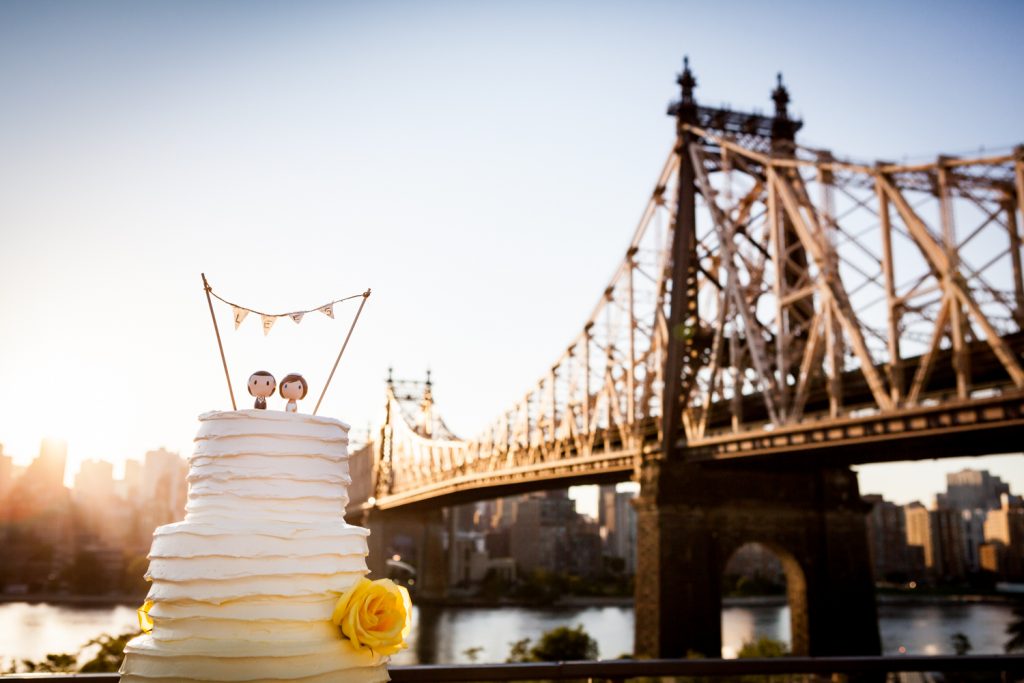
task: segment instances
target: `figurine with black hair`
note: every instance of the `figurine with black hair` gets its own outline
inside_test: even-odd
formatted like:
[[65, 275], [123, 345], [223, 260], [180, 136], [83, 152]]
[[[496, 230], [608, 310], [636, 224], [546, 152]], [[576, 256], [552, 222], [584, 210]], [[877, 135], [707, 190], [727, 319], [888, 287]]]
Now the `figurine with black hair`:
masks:
[[304, 399], [308, 391], [308, 386], [306, 381], [302, 375], [293, 373], [286, 376], [282, 381], [280, 385], [280, 395], [288, 400], [285, 408], [286, 412], [297, 412], [297, 400]]
[[257, 409], [267, 409], [266, 398], [273, 395], [277, 385], [274, 376], [270, 373], [266, 371], [257, 371], [251, 375], [248, 381], [248, 390], [250, 394], [256, 398], [254, 407]]

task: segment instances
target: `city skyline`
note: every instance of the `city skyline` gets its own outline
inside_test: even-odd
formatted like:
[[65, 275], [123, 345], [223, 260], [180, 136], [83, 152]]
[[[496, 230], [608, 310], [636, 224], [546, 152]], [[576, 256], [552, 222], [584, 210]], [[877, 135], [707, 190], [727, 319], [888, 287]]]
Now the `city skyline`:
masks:
[[[1019, 60], [1014, 31], [1024, 13], [1017, 3], [992, 3], [993, 11], [919, 3], [822, 8], [808, 2], [779, 6], [767, 17], [757, 4], [741, 4], [733, 42], [759, 45], [757, 63], [705, 28], [721, 21], [712, 9], [658, 2], [628, 9], [603, 4], [528, 5], [515, 10], [455, 3], [422, 8], [383, 3], [370, 8], [310, 1], [280, 8], [157, 2], [126, 12], [124, 3], [7, 3], [0, 7], [0, 82], [10, 102], [0, 114], [0, 237], [0, 314], [12, 330], [0, 339], [0, 374], [11, 389], [0, 395], [6, 449], [23, 463], [46, 435], [67, 439], [71, 465], [100, 456], [119, 464], [159, 444], [187, 456], [198, 412], [230, 407], [199, 275], [204, 270], [224, 297], [264, 310], [294, 310], [373, 287], [373, 294], [321, 411], [362, 428], [380, 418], [387, 367], [406, 377], [433, 368], [440, 410], [456, 434], [471, 438], [522, 393], [562, 350], [608, 281], [673, 140], [673, 121], [664, 114], [684, 52], [696, 71], [698, 102], [768, 110], [776, 72], [782, 71], [796, 113], [806, 121], [797, 139], [847, 157], [911, 160], [1020, 144], [1021, 92], [1006, 87]], [[253, 319], [234, 332], [228, 307], [216, 304], [236, 396], [251, 371], [304, 372], [317, 395], [354, 309], [339, 307], [338, 317], [278, 323], [266, 338]], [[913, 499], [945, 473], [945, 462], [861, 467], [861, 490]], [[1024, 458], [980, 463], [1024, 489]], [[861, 44], [901, 45], [915, 60], [896, 60]], [[987, 50], [945, 50], [983, 39]], [[799, 40], [764, 40], [764, 35], [799, 36]]]
[[[929, 496], [908, 497], [897, 495], [901, 488], [893, 485], [893, 480], [898, 480], [907, 474], [913, 474], [915, 466], [920, 474], [919, 462], [900, 462], [858, 467], [861, 495], [882, 495], [886, 501], [901, 505], [919, 502], [928, 507], [935, 504], [935, 497], [943, 492], [948, 484], [948, 474], [968, 471], [986, 471], [999, 477], [1009, 485], [1011, 494], [1024, 495], [1024, 480], [1019, 479], [1015, 465], [1019, 455], [957, 457], [932, 462], [934, 466], [927, 479]], [[139, 458], [130, 457], [118, 462], [102, 458], [88, 458], [77, 463], [77, 468], [71, 466], [70, 461], [65, 467], [63, 482], [66, 487], [75, 491], [77, 478], [87, 465], [98, 462], [112, 465], [110, 471], [114, 481], [124, 481], [127, 462], [142, 463], [148, 454], [155, 453], [175, 456], [186, 462], [189, 454], [171, 450], [163, 446], [149, 449]], [[569, 487], [570, 497], [576, 501], [578, 511], [595, 519], [598, 515], [597, 485]], [[29, 457], [20, 457], [8, 452], [0, 440], [0, 457], [10, 457], [14, 466], [25, 469], [45, 450], [47, 443], [54, 443], [54, 439], [42, 439], [38, 453]], [[621, 483], [618, 487], [632, 490], [636, 483]]]

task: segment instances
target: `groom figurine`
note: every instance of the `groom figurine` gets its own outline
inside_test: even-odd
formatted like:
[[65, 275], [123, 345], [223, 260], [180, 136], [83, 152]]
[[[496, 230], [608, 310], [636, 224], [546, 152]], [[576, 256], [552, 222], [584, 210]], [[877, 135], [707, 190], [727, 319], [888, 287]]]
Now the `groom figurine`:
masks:
[[276, 381], [272, 374], [266, 371], [257, 371], [250, 376], [248, 383], [248, 390], [251, 395], [256, 397], [254, 408], [258, 409], [266, 409], [266, 398], [274, 394], [276, 387]]

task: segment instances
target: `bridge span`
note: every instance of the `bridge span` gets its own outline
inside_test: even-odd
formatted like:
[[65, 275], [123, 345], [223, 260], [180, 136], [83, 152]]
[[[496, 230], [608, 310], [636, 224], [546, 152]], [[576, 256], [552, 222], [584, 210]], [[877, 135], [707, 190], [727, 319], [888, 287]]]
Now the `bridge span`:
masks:
[[942, 156], [920, 164], [851, 161], [796, 143], [801, 123], [788, 113], [789, 95], [780, 77], [772, 94], [774, 115], [766, 116], [697, 105], [695, 77], [684, 61], [680, 99], [668, 109], [677, 121], [677, 137], [613, 277], [577, 334], [526, 394], [472, 440], [455, 437], [435, 412], [429, 382], [416, 394], [389, 380], [383, 425], [370, 446], [354, 456], [351, 514], [372, 519], [542, 488], [639, 480], [637, 611], [636, 654], [667, 657], [720, 652], [720, 574], [735, 547], [756, 540], [776, 550], [787, 569], [794, 653], [816, 655], [878, 654], [879, 643], [862, 505], [853, 464], [1021, 451], [1024, 440], [1024, 285], [1021, 239], [1024, 145], [1006, 154], [961, 158]]

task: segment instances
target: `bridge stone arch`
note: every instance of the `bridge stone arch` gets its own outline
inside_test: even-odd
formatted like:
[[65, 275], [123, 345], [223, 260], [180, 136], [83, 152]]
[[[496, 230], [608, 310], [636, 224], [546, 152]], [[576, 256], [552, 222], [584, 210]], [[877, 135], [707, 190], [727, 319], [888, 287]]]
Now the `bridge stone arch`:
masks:
[[791, 653], [800, 656], [809, 656], [809, 644], [807, 582], [805, 567], [809, 563], [810, 557], [800, 557], [792, 552], [775, 538], [753, 538], [740, 542], [738, 535], [729, 540], [733, 545], [723, 544], [723, 561], [719, 576], [723, 576], [730, 563], [741, 549], [754, 545], [768, 549], [781, 564], [786, 584], [786, 595], [790, 613]]
[[681, 657], [694, 652], [714, 657], [721, 653], [721, 576], [731, 555], [744, 544], [756, 541], [776, 550], [786, 566], [792, 621], [793, 653], [814, 656], [849, 654], [877, 654], [880, 650], [873, 580], [868, 562], [865, 504], [861, 501], [855, 472], [845, 467], [772, 468], [744, 466], [710, 467], [695, 463], [650, 459], [642, 466], [640, 495], [636, 501], [638, 530], [635, 648], [637, 655]]

